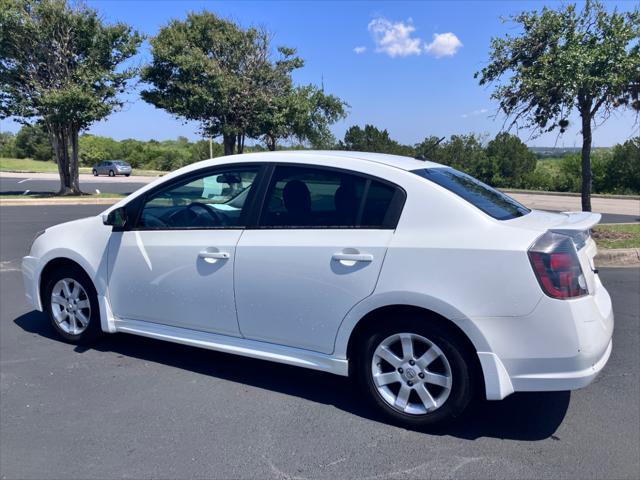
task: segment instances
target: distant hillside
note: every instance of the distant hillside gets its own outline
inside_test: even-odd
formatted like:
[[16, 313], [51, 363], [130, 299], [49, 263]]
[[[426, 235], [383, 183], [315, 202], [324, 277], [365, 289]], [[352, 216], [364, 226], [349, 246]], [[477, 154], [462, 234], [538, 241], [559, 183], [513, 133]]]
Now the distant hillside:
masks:
[[[528, 147], [530, 151], [536, 155], [538, 159], [551, 158], [556, 158], [574, 154], [582, 152], [580, 147]], [[594, 150], [599, 149], [607, 149], [610, 147], [602, 147], [598, 148], [594, 148]]]

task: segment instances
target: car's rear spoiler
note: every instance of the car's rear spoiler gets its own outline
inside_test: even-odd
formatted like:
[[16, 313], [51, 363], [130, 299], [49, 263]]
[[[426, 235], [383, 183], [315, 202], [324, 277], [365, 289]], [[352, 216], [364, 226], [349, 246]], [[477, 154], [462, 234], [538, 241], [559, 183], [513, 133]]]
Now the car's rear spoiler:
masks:
[[585, 231], [591, 228], [600, 222], [601, 218], [601, 214], [589, 212], [561, 212], [567, 216], [566, 221], [552, 228], [551, 230], [556, 231], [568, 230], [573, 231]]
[[584, 247], [590, 235], [590, 229], [601, 221], [601, 214], [588, 212], [563, 212], [567, 217], [566, 221], [548, 230], [553, 232], [566, 235], [572, 238], [577, 250], [579, 250]]

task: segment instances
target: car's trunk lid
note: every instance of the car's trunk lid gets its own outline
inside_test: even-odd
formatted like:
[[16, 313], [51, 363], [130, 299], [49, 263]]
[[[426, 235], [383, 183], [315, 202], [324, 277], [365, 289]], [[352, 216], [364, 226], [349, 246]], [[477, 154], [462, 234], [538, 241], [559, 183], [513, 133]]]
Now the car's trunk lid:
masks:
[[583, 273], [587, 282], [589, 292], [595, 292], [596, 287], [594, 258], [598, 252], [595, 242], [591, 237], [591, 229], [601, 221], [601, 214], [589, 212], [551, 212], [536, 210], [532, 210], [529, 214], [504, 222], [511, 226], [539, 231], [541, 234], [548, 231], [566, 235], [571, 237], [576, 249]]

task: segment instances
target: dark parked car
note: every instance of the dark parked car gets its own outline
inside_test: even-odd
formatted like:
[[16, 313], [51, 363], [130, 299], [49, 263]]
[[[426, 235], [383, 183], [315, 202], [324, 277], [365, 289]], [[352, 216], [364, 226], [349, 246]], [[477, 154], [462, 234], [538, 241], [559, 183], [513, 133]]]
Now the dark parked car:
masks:
[[92, 168], [92, 172], [95, 177], [101, 174], [105, 174], [113, 177], [119, 175], [130, 176], [132, 170], [131, 166], [127, 162], [120, 160], [113, 160], [109, 161], [105, 161], [95, 164]]

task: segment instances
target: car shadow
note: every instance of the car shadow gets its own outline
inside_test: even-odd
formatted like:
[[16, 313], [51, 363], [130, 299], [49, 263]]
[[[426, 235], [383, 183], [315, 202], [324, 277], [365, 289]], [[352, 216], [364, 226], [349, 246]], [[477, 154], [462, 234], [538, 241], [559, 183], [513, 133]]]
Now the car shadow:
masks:
[[[75, 346], [75, 352], [82, 353], [91, 349], [103, 352], [109, 352], [190, 371], [213, 377], [299, 397], [315, 402], [332, 405], [347, 412], [373, 421], [389, 423], [362, 399], [354, 384], [348, 378], [302, 368], [207, 350], [133, 335], [117, 334], [105, 336], [89, 347]], [[473, 440], [483, 437], [517, 440], [534, 441], [550, 438], [559, 440], [554, 434], [564, 419], [570, 402], [570, 392], [545, 392], [541, 393], [518, 393], [496, 402], [479, 400], [460, 418], [442, 428], [418, 430], [433, 435], [444, 435]], [[43, 313], [34, 310], [15, 319], [14, 323], [24, 330], [58, 342], [62, 342]]]

